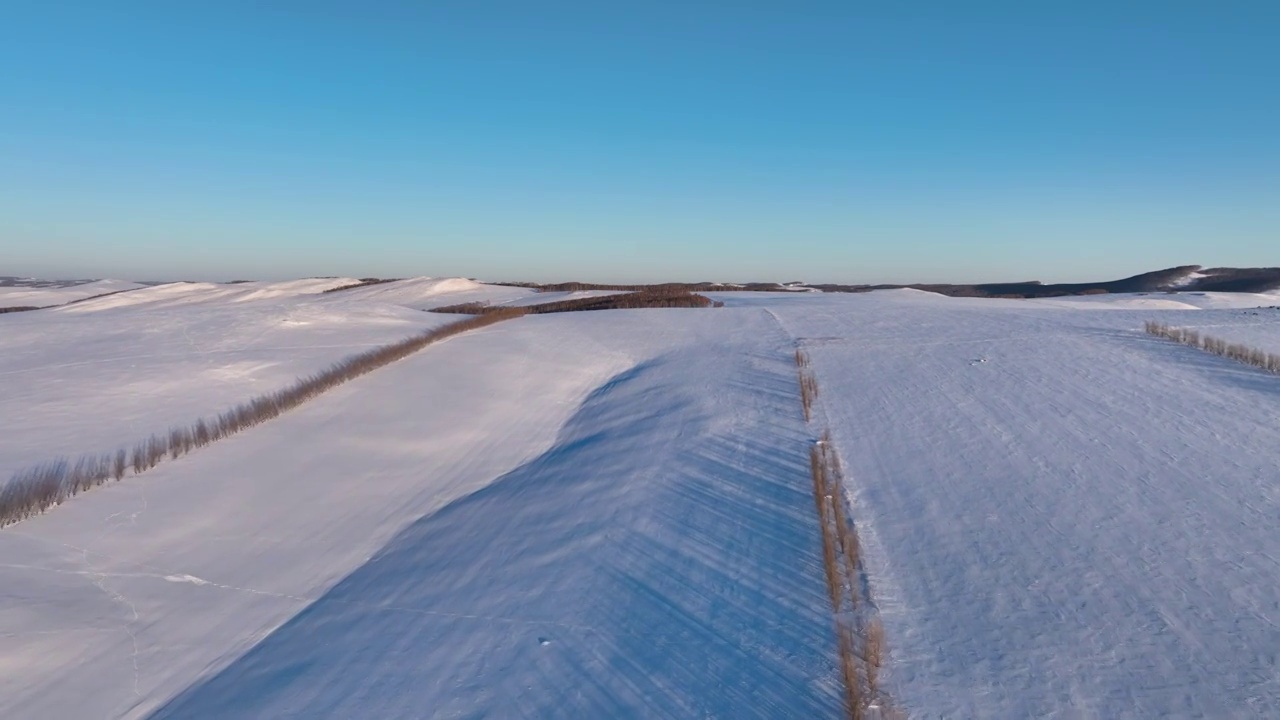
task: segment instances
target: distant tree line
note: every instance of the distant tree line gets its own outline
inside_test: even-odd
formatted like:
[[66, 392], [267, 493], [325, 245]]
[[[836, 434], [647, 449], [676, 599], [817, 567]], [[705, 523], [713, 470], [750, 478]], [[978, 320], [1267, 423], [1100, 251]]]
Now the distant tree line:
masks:
[[977, 284], [883, 284], [871, 285], [815, 284], [810, 287], [827, 292], [867, 292], [875, 290], [910, 288], [956, 297], [1009, 298], [1018, 299], [1118, 293], [1185, 292], [1239, 292], [1262, 293], [1280, 288], [1280, 268], [1202, 268], [1196, 265], [1187, 265], [1150, 272], [1118, 280], [1087, 283], [1065, 283], [1047, 284], [1035, 281]]
[[[627, 292], [615, 295], [573, 299], [551, 302], [519, 308], [528, 314], [541, 314], [616, 309], [669, 308], [691, 308], [722, 307], [724, 303], [678, 288], [674, 289], [650, 289], [638, 292]], [[479, 315], [516, 309], [503, 306], [494, 306], [481, 302], [472, 302], [433, 308], [431, 312]]]
[[638, 292], [656, 290], [681, 290], [689, 292], [734, 291], [740, 292], [747, 291], [791, 292], [797, 289], [776, 282], [761, 283], [729, 284], [710, 282], [683, 283], [635, 284], [607, 284], [580, 282], [544, 283], [524, 282], [491, 282], [486, 284], [503, 286], [529, 288], [539, 292], [566, 292], [601, 291]]
[[400, 280], [400, 278], [363, 278], [356, 282], [347, 284], [324, 290], [322, 293], [331, 293], [369, 286], [394, 282]]

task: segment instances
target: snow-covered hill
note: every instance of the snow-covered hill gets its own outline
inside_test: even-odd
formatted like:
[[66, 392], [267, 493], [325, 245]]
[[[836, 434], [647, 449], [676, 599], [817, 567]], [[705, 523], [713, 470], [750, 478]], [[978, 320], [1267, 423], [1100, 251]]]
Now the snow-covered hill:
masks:
[[[1280, 602], [1280, 492], [1280, 378], [1141, 333], [1150, 318], [1273, 347], [1280, 337], [1280, 313], [1256, 298], [1186, 294], [1029, 301], [958, 299], [908, 289], [864, 294], [714, 293], [725, 309], [609, 311], [523, 317], [453, 338], [343, 386], [275, 420], [0, 531], [0, 717], [839, 717], [841, 693], [806, 454], [816, 428], [828, 427], [844, 465], [871, 588], [889, 639], [886, 686], [911, 717], [1258, 717], [1280, 713], [1274, 617]], [[103, 450], [271, 389], [356, 351], [456, 319], [419, 310], [455, 302], [530, 303], [531, 290], [420, 278], [323, 294], [317, 282], [145, 288], [67, 307], [0, 317], [0, 407], [0, 474], [68, 452]], [[807, 351], [821, 386], [813, 425], [802, 422], [792, 351]]]
[[427, 309], [444, 305], [486, 301], [495, 304], [527, 297], [534, 295], [534, 291], [529, 288], [488, 285], [462, 278], [440, 278], [418, 277], [348, 289], [332, 294], [333, 300], [338, 302], [369, 301], [419, 309]]
[[115, 280], [96, 280], [72, 283], [56, 283], [14, 282], [10, 284], [0, 284], [0, 308], [9, 307], [44, 307], [60, 305], [100, 295], [144, 287], [134, 282]]
[[17, 590], [0, 617], [17, 632], [0, 639], [0, 655], [41, 661], [4, 677], [7, 717], [144, 716], [168, 699], [163, 717], [413, 717], [429, 706], [444, 715], [576, 712], [588, 717], [640, 710], [657, 717], [726, 716], [831, 715], [838, 701], [805, 460], [806, 436], [791, 385], [790, 339], [760, 310], [729, 324], [710, 312], [621, 312], [527, 318], [453, 340], [347, 386], [284, 418], [122, 483], [90, 492], [0, 535], [1, 570], [0, 584]]

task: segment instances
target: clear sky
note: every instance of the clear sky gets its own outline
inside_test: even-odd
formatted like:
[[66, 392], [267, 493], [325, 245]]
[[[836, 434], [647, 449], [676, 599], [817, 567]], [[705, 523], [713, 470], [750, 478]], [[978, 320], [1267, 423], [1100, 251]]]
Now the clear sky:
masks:
[[548, 1], [286, 2], [0, 2], [0, 274], [155, 279], [275, 278], [308, 275], [466, 275], [488, 279], [913, 281], [1088, 280], [1183, 264], [1280, 265], [1280, 2], [1270, 0], [1010, 2]]

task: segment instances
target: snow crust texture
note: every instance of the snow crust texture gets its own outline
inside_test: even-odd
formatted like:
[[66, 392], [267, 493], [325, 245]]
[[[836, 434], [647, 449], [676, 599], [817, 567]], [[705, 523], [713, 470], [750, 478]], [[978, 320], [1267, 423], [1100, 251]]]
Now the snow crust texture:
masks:
[[[1118, 296], [1082, 301], [970, 300], [903, 290], [859, 295], [712, 293], [725, 309], [604, 311], [524, 317], [450, 339], [348, 384], [272, 421], [0, 531], [0, 718], [839, 717], [843, 705], [808, 462], [812, 427], [830, 427], [859, 534], [863, 570], [888, 642], [885, 689], [910, 717], [1280, 717], [1280, 532], [1280, 378], [1141, 332], [1149, 319], [1279, 351], [1280, 315], [1263, 296], [1191, 301], [1183, 295]], [[0, 316], [0, 473], [67, 453], [102, 450], [216, 411], [349, 355], [457, 319], [420, 310], [456, 302], [529, 303], [532, 292], [464, 281], [409, 280], [323, 294], [349, 279], [281, 283], [141, 288], [66, 307]], [[821, 387], [810, 427], [801, 414], [793, 351], [803, 348]]]
[[30, 307], [46, 307], [60, 305], [75, 301], [80, 301], [94, 296], [125, 291], [143, 287], [138, 283], [116, 280], [96, 280], [76, 284], [54, 285], [32, 287], [24, 285], [0, 286], [0, 308], [25, 306]]
[[1280, 715], [1276, 613], [1280, 605], [1277, 444], [1280, 415], [1280, 381], [1248, 367], [1140, 334], [1140, 314], [1030, 312], [1019, 302], [942, 302], [920, 297], [869, 297], [778, 308], [785, 326], [805, 345], [820, 376], [836, 443], [841, 447], [893, 657], [898, 695], [914, 717], [1036, 717], [1071, 712], [1088, 717], [1267, 717]]
[[280, 717], [565, 716], [729, 717], [828, 716], [839, 713], [838, 685], [805, 461], [808, 441], [797, 407], [789, 339], [766, 313], [750, 309], [734, 324], [707, 312], [627, 311], [525, 318], [459, 337], [342, 387], [287, 416], [121, 483], [89, 493], [0, 535], [0, 585], [21, 589], [1, 606], [0, 657], [24, 669], [0, 679], [6, 717]]
[[[0, 442], [0, 479], [33, 464], [91, 453], [106, 453], [198, 418], [214, 415], [252, 397], [285, 387], [301, 376], [315, 373], [346, 357], [457, 320], [392, 303], [348, 297], [345, 292], [321, 295], [321, 291], [351, 281], [341, 278], [267, 283], [180, 283], [136, 289], [75, 304], [35, 312], [4, 315], [0, 333], [0, 406], [14, 419], [4, 425], [4, 442]], [[445, 302], [456, 294], [436, 293]]]

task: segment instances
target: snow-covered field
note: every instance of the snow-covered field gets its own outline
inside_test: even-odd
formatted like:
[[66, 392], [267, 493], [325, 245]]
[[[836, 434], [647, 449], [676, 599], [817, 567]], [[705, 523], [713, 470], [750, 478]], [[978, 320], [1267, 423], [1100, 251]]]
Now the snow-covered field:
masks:
[[74, 284], [55, 286], [34, 287], [24, 285], [0, 286], [0, 308], [11, 307], [50, 307], [102, 295], [144, 287], [137, 283], [115, 280], [99, 280]]
[[[397, 297], [386, 290], [402, 283], [326, 294], [321, 291], [353, 282], [342, 278], [268, 283], [175, 283], [140, 289], [56, 308], [0, 316], [0, 404], [8, 418], [0, 448], [0, 477], [6, 478], [19, 468], [63, 456], [107, 452], [178, 424], [209, 416], [251, 397], [283, 387], [297, 377], [321, 370], [346, 356], [458, 319], [419, 311], [410, 306], [449, 304], [491, 289], [466, 280], [406, 280]], [[30, 289], [60, 297], [61, 288]]]
[[[715, 293], [725, 309], [608, 311], [523, 317], [453, 338], [345, 385], [275, 420], [0, 531], [0, 718], [561, 717], [839, 717], [841, 693], [806, 456], [815, 431], [829, 426], [844, 465], [871, 588], [888, 632], [888, 689], [911, 717], [1262, 717], [1280, 715], [1280, 532], [1280, 378], [1141, 333], [1150, 318], [1272, 348], [1280, 343], [1279, 296], [1103, 296], [1035, 301], [965, 300], [902, 289], [868, 294]], [[351, 353], [457, 319], [420, 310], [456, 302], [531, 303], [531, 290], [424, 278], [320, 294], [339, 280], [150, 287], [61, 308], [0, 316], [0, 475], [62, 454], [106, 450], [281, 386]], [[802, 422], [792, 351], [807, 350], [821, 387], [814, 424]]]
[[[1274, 717], [1280, 715], [1280, 626], [1280, 533], [1280, 378], [1140, 333], [1147, 312], [1045, 312], [1019, 301], [947, 300], [907, 290], [854, 298], [821, 298], [776, 309], [785, 326], [808, 350], [822, 383], [823, 405], [850, 476], [849, 486], [892, 650], [894, 679], [901, 702], [922, 717]], [[1241, 317], [1228, 311], [1216, 318], [1226, 325]], [[1197, 311], [1203, 323], [1216, 311]]]

